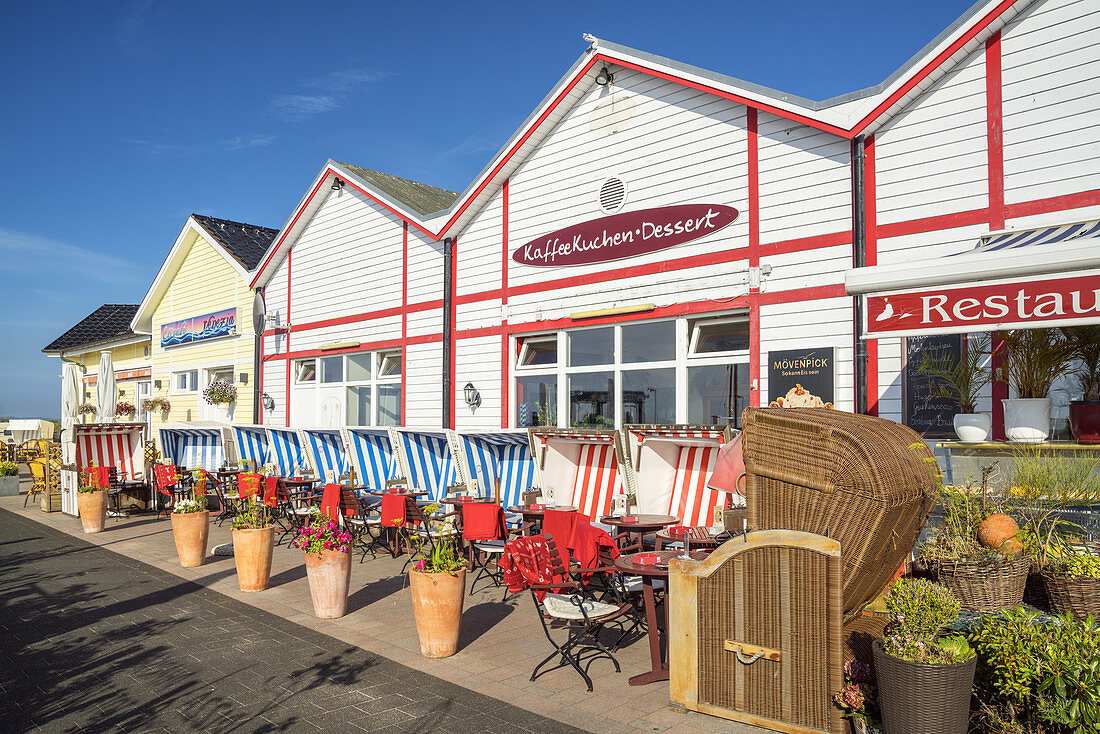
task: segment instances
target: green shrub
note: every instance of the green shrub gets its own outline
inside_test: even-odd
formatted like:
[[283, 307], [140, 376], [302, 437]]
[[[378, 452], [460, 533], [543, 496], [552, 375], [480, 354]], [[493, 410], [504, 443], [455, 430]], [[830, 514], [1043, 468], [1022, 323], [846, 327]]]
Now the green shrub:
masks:
[[1100, 730], [1100, 630], [1092, 617], [1077, 620], [1070, 614], [1058, 617], [1054, 623], [1042, 624], [1037, 622], [1038, 614], [1024, 609], [1014, 609], [986, 619], [970, 635], [979, 660], [979, 685], [986, 688], [999, 719], [1014, 721], [1022, 731], [1039, 731], [1062, 734], [1083, 734]]
[[0, 477], [13, 476], [18, 476], [19, 472], [18, 466], [16, 463], [8, 461], [0, 461]]
[[924, 579], [899, 579], [894, 584], [885, 600], [887, 610], [894, 619], [887, 631], [883, 645], [885, 651], [896, 657], [917, 662], [940, 664], [961, 662], [974, 656], [965, 638], [957, 637], [938, 638], [940, 630], [957, 619], [960, 607], [957, 599], [949, 589]]

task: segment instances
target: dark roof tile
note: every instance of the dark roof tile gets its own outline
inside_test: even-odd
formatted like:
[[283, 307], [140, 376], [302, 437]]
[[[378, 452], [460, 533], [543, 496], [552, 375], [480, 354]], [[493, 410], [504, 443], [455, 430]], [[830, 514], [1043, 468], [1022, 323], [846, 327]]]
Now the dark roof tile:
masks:
[[106, 304], [97, 309], [44, 348], [43, 352], [71, 351], [79, 347], [87, 347], [136, 335], [131, 328], [131, 322], [139, 307], [137, 304]]
[[278, 234], [278, 230], [199, 214], [192, 214], [196, 221], [248, 271], [254, 271], [272, 242]]

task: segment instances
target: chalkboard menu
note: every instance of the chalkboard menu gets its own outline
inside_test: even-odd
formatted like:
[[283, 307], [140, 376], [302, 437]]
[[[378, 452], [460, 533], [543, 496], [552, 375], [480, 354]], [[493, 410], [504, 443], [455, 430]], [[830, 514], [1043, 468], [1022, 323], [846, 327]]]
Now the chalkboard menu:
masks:
[[931, 358], [948, 358], [954, 361], [961, 360], [963, 353], [963, 335], [939, 335], [933, 336], [906, 337], [905, 341], [906, 357], [904, 373], [904, 410], [905, 424], [925, 437], [954, 437], [953, 420], [958, 410], [957, 404], [950, 399], [934, 396], [942, 380], [919, 372], [918, 368], [927, 356]]

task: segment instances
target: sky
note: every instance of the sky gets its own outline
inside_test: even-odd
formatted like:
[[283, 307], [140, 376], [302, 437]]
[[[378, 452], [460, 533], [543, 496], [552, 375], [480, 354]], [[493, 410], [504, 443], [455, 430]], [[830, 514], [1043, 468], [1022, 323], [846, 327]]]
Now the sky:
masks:
[[60, 413], [60, 360], [44, 356], [40, 349], [104, 303], [139, 303], [192, 211], [280, 229], [329, 157], [461, 192], [585, 49], [584, 33], [812, 99], [823, 99], [879, 83], [967, 10], [966, 1], [928, 0], [922, 3], [866, 2], [570, 2], [247, 2], [0, 2], [0, 91], [0, 417], [56, 417]]

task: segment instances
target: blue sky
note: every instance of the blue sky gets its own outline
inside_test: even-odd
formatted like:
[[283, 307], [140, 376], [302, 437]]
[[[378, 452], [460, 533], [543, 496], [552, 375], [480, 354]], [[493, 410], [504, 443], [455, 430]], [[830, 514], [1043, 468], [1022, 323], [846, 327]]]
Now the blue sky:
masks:
[[962, 1], [823, 3], [818, 2], [446, 3], [409, 2], [231, 3], [198, 1], [183, 3], [5, 2], [0, 9], [0, 78], [5, 100], [0, 121], [0, 416], [57, 416], [60, 363], [41, 354], [41, 348], [103, 303], [138, 303], [191, 211], [279, 228], [328, 157], [460, 191], [584, 50], [582, 32], [817, 100], [879, 83], [969, 7]]

